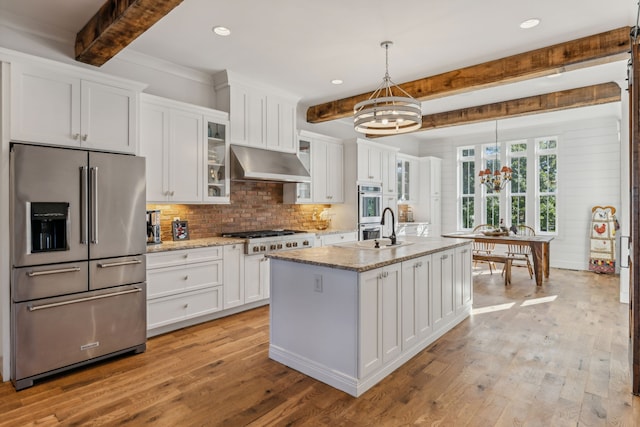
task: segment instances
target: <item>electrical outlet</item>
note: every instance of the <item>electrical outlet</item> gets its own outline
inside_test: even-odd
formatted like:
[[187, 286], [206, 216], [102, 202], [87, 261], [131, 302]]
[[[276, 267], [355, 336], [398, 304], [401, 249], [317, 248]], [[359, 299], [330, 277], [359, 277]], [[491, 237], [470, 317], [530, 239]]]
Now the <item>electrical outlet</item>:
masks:
[[322, 275], [318, 274], [315, 274], [314, 277], [314, 291], [322, 293], [323, 291]]

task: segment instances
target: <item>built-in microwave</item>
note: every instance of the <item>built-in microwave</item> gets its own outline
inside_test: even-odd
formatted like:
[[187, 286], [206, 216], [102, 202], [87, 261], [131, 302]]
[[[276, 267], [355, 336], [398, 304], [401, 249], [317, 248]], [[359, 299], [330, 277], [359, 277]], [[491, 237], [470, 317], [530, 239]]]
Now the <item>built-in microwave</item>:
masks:
[[371, 224], [359, 224], [359, 241], [378, 239], [382, 238], [382, 226], [378, 224], [369, 223]]
[[381, 223], [382, 204], [382, 199], [383, 197], [381, 185], [358, 185], [358, 192], [359, 197], [358, 202], [358, 209], [359, 213], [358, 224]]

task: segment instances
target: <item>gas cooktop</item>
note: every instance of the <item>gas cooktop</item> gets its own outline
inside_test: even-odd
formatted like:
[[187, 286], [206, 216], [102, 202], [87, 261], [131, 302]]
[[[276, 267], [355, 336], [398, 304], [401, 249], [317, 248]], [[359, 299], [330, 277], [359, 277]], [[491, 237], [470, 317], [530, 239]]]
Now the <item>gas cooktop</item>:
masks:
[[305, 233], [301, 231], [281, 229], [275, 229], [271, 230], [261, 230], [253, 231], [235, 232], [223, 234], [223, 237], [229, 237], [250, 239], [282, 236], [293, 235], [299, 233]]

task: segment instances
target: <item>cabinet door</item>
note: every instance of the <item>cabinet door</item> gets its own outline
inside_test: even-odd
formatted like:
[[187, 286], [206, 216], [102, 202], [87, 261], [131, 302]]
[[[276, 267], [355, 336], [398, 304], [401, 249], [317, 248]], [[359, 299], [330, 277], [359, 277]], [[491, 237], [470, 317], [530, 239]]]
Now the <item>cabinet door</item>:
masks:
[[431, 334], [431, 310], [430, 306], [431, 298], [431, 255], [408, 261], [402, 263], [402, 350], [404, 351], [417, 343], [417, 342]]
[[181, 110], [171, 110], [170, 133], [169, 168], [170, 187], [171, 201], [181, 203], [202, 202], [202, 178], [203, 174], [202, 167], [203, 115]]
[[266, 147], [275, 150], [291, 152], [295, 152], [296, 148], [295, 118], [296, 110], [295, 105], [283, 98], [273, 95], [266, 96], [266, 119], [265, 123], [266, 129]]
[[245, 296], [245, 303], [262, 300], [269, 297], [269, 259], [264, 257], [263, 255], [249, 255], [244, 258], [245, 270], [244, 290]]
[[401, 314], [401, 264], [397, 263], [384, 268], [382, 275], [380, 294], [381, 294], [382, 326], [382, 348], [383, 364], [390, 362], [400, 355], [402, 348], [402, 340], [401, 327], [402, 323]]
[[146, 200], [149, 202], [158, 202], [162, 203], [168, 201], [169, 189], [169, 126], [170, 116], [168, 108], [144, 102], [141, 106], [140, 135], [140, 155], [146, 158]]
[[397, 174], [396, 153], [393, 151], [382, 151], [382, 172], [383, 194], [395, 194], [397, 198]]
[[441, 164], [442, 160], [438, 158], [430, 158], [430, 182], [431, 180], [430, 187], [431, 197], [439, 197], [441, 190]]
[[454, 287], [453, 283], [454, 277], [454, 269], [453, 250], [447, 250], [433, 255], [433, 318], [433, 326], [435, 330], [444, 325], [446, 319], [454, 313]]
[[375, 147], [366, 144], [358, 143], [357, 148], [358, 180], [372, 182], [382, 182], [382, 151]]
[[381, 298], [379, 290], [379, 282], [381, 279], [381, 270], [378, 269], [359, 274], [359, 289], [360, 293], [359, 310], [359, 320], [360, 330], [358, 378], [362, 379], [375, 372], [382, 367], [382, 321]]
[[247, 114], [246, 118], [248, 130], [248, 139], [244, 144], [262, 148], [266, 148], [267, 137], [266, 132], [266, 96], [261, 92], [254, 89], [250, 89], [248, 96]]
[[11, 124], [10, 131], [12, 140], [17, 141], [35, 142], [76, 147], [80, 146], [80, 98], [81, 86], [80, 79], [63, 74], [48, 68], [12, 63], [11, 68]]
[[205, 173], [203, 178], [203, 196], [205, 202], [214, 203], [230, 203], [230, 174], [228, 161], [229, 157], [229, 147], [227, 135], [228, 123], [209, 117], [205, 116], [204, 121], [206, 137], [204, 145], [203, 159], [204, 159], [203, 169]]
[[344, 161], [344, 149], [342, 144], [326, 143], [326, 169], [327, 195], [330, 203], [344, 203], [344, 171], [343, 167]]
[[322, 141], [314, 140], [312, 144], [312, 191], [315, 203], [330, 203], [328, 185], [328, 171], [331, 167], [327, 163], [327, 148], [328, 144]]
[[441, 233], [441, 200], [439, 196], [437, 197], [431, 197], [430, 204], [430, 215], [429, 219], [430, 227], [430, 231], [432, 236], [439, 236]]
[[137, 94], [133, 91], [98, 83], [82, 80], [81, 85], [81, 145], [87, 148], [129, 153], [136, 153], [136, 148], [135, 126], [136, 120]]
[[457, 313], [463, 311], [472, 304], [473, 295], [472, 286], [472, 261], [471, 248], [467, 246], [455, 248], [455, 299], [456, 311]]
[[244, 274], [244, 246], [241, 244], [227, 245], [223, 247], [223, 272], [224, 276], [223, 283], [223, 295], [224, 299], [223, 306], [226, 309], [244, 304], [244, 283], [245, 279]]

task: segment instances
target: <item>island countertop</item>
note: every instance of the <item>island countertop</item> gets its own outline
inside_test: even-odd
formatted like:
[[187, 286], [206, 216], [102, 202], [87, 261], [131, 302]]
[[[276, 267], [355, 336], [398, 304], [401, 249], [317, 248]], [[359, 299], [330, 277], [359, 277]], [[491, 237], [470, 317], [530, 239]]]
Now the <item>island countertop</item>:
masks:
[[356, 247], [355, 243], [348, 243], [315, 248], [286, 251], [267, 255], [269, 258], [341, 269], [362, 272], [382, 267], [444, 250], [466, 245], [471, 241], [467, 239], [457, 239], [433, 237], [402, 236], [401, 241], [407, 241], [412, 243], [392, 248], [375, 249]]

